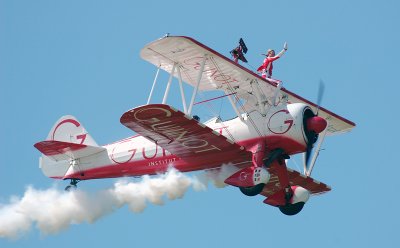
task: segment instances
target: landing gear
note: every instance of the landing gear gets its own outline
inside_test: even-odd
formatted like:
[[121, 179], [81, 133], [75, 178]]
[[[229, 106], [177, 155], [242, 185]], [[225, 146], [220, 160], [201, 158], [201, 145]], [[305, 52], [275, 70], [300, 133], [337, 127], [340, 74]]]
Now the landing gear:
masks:
[[77, 189], [77, 183], [81, 180], [75, 179], [71, 179], [70, 184], [71, 185], [68, 185], [65, 189], [65, 191], [68, 191]]
[[287, 204], [288, 204], [290, 200], [293, 196], [293, 189], [292, 191], [291, 186], [290, 188], [289, 186], [285, 188], [285, 199]]
[[65, 191], [69, 191], [74, 190], [78, 187], [75, 185], [68, 185], [67, 187], [66, 185]]
[[[277, 149], [272, 151], [269, 156], [265, 161], [264, 159], [263, 166], [265, 168], [269, 168], [274, 161], [279, 160], [287, 159], [288, 157], [285, 153], [284, 155], [284, 150], [280, 148]], [[249, 187], [239, 187], [240, 190], [244, 195], [249, 196], [255, 196], [261, 193], [265, 185], [265, 183], [260, 183], [256, 185]]]
[[290, 199], [293, 197], [294, 193], [291, 187], [287, 187], [286, 189], [285, 187], [285, 195], [286, 205], [282, 206], [279, 206], [280, 211], [284, 214], [290, 216], [298, 214], [302, 209], [304, 206], [305, 202], [298, 202], [293, 204], [289, 203]]
[[[281, 188], [276, 194], [267, 198], [267, 199], [271, 198], [269, 202], [276, 200], [279, 202], [279, 208], [282, 213], [289, 216], [295, 215], [299, 213], [303, 208], [305, 203], [308, 199], [308, 194], [306, 198], [302, 193], [307, 192], [306, 190], [302, 191], [297, 191], [296, 199], [296, 203], [292, 204], [295, 194], [293, 187], [295, 188], [297, 187], [291, 186], [288, 175], [288, 171], [286, 166], [285, 159], [289, 159], [289, 155], [285, 154], [283, 149], [279, 148], [271, 152], [268, 159], [264, 160], [264, 166], [268, 168], [272, 165], [278, 177]], [[302, 198], [302, 201], [297, 202], [298, 198]], [[277, 160], [277, 164], [271, 165]]]
[[284, 214], [290, 216], [296, 215], [297, 214], [301, 211], [304, 206], [305, 203], [303, 202], [299, 202], [294, 204], [287, 203], [287, 204], [283, 206], [279, 206], [279, 210]]
[[249, 196], [255, 196], [261, 193], [265, 185], [264, 183], [260, 183], [260, 184], [250, 187], [239, 187], [240, 190], [244, 195]]
[[277, 159], [289, 159], [290, 157], [286, 154], [284, 154], [284, 150], [280, 148], [273, 150], [269, 156], [264, 162], [264, 166], [267, 168]]

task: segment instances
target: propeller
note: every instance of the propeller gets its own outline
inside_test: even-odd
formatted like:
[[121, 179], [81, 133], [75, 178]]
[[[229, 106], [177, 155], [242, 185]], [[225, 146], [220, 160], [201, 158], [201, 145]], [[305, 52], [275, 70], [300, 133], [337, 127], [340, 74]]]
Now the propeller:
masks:
[[316, 114], [318, 117], [318, 114], [322, 100], [325, 89], [325, 85], [323, 81], [321, 79], [319, 82], [318, 94], [317, 101], [317, 105]]
[[319, 83], [317, 103], [317, 108], [315, 114], [309, 109], [305, 111], [303, 119], [304, 128], [307, 140], [307, 144], [305, 154], [305, 168], [307, 172], [311, 164], [309, 162], [311, 155], [314, 143], [318, 140], [318, 134], [325, 130], [327, 126], [327, 121], [323, 118], [318, 115], [324, 92], [325, 86], [321, 79]]

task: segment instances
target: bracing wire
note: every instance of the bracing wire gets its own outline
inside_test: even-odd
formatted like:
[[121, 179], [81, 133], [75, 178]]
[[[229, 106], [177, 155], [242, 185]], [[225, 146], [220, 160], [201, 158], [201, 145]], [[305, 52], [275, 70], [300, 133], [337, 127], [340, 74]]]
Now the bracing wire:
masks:
[[[262, 134], [256, 125], [254, 121], [251, 117], [252, 116], [248, 115], [248, 119], [251, 124], [258, 134], [259, 136], [263, 136]], [[225, 76], [224, 74], [213, 57], [211, 55], [210, 59], [220, 74]], [[238, 98], [237, 94], [234, 94], [234, 96], [243, 112], [247, 113], [243, 105], [240, 101], [239, 96]], [[228, 85], [228, 88], [231, 92], [232, 93], [236, 92], [235, 91], [232, 86], [229, 82], [230, 81], [226, 80], [225, 84]]]
[[[220, 120], [222, 124], [222, 120], [220, 116], [220, 115], [222, 108], [222, 104], [223, 100], [221, 98], [221, 103], [220, 108], [218, 114], [217, 113], [216, 109], [215, 111], [215, 106], [209, 101], [203, 103], [206, 103], [208, 107], [208, 110], [211, 111], [212, 115], [218, 119], [216, 120]], [[236, 142], [233, 135], [232, 134], [229, 130], [226, 125], [221, 124], [221, 128], [223, 128], [228, 135], [230, 139], [234, 142]], [[203, 97], [203, 92], [201, 91], [199, 91], [199, 94], [202, 99]]]
[[[208, 107], [209, 105], [209, 109], [215, 116], [213, 117], [217, 117], [222, 123], [222, 118], [221, 120], [220, 115], [222, 108], [222, 100], [220, 109], [219, 114], [214, 110], [214, 106], [210, 103], [207, 103]], [[254, 121], [249, 114], [247, 114], [248, 119], [250, 123], [258, 134], [259, 136], [263, 136]], [[241, 109], [244, 113], [247, 113], [247, 112], [244, 106], [241, 102], [237, 94], [233, 94]], [[218, 65], [213, 57], [212, 56], [208, 58], [212, 61], [212, 62], [218, 71], [221, 75], [225, 75], [224, 74]], [[222, 126], [231, 139], [231, 140], [235, 142], [235, 140], [233, 136], [225, 125], [222, 125]], [[232, 86], [228, 81], [226, 81], [226, 85], [228, 85], [228, 88], [231, 93], [236, 93], [236, 92]], [[185, 72], [182, 72], [189, 78], [187, 79], [192, 80], [189, 75]], [[249, 64], [252, 68], [254, 67]]]

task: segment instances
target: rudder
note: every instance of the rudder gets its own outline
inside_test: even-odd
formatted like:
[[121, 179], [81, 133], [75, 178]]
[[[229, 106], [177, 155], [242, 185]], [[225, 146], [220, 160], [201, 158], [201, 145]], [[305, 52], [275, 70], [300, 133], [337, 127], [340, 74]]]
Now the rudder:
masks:
[[98, 146], [98, 145], [86, 130], [83, 126], [75, 117], [70, 115], [67, 115], [62, 117], [55, 123], [53, 127], [50, 131], [46, 140], [57, 141], [61, 141], [71, 143], [86, 145], [94, 146]]

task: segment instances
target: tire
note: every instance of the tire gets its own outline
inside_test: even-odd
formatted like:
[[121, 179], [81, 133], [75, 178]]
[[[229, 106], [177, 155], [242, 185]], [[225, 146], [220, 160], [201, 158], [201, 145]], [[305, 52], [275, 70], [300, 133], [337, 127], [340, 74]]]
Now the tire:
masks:
[[78, 187], [75, 185], [68, 185], [65, 189], [65, 191], [69, 191], [74, 190]]
[[250, 187], [239, 187], [240, 190], [244, 195], [249, 196], [255, 196], [261, 193], [265, 185], [264, 183], [260, 183], [260, 184]]
[[305, 203], [303, 202], [297, 202], [299, 203], [292, 204], [288, 204], [284, 206], [279, 206], [280, 211], [284, 214], [290, 216], [292, 216], [298, 214], [302, 209], [303, 208]]

